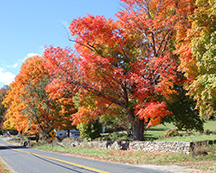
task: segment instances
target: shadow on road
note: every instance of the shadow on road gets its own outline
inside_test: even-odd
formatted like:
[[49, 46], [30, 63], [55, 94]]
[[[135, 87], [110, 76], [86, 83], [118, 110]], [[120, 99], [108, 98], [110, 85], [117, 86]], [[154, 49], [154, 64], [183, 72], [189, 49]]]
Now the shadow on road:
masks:
[[[71, 171], [78, 173], [83, 173], [82, 169], [83, 170], [87, 170], [89, 172], [96, 172], [94, 171], [93, 171], [79, 167], [73, 165], [73, 168], [67, 167], [66, 165], [68, 165], [67, 163], [63, 163], [63, 164], [67, 164], [64, 166], [65, 165], [61, 165], [62, 163], [61, 162], [59, 163], [55, 163], [59, 161], [54, 162], [56, 161], [52, 161], [48, 159], [43, 158], [39, 156], [33, 155], [34, 156], [39, 159], [47, 162], [52, 164], [56, 166], [58, 166]], [[13, 145], [9, 146], [11, 145], [5, 146], [1, 146], [1, 143], [0, 146], [0, 152], [1, 150], [14, 149], [23, 149], [21, 148], [29, 149], [24, 146], [15, 146]], [[77, 170], [75, 169], [81, 169], [81, 171]], [[72, 166], [71, 164], [70, 166]]]
[[11, 149], [16, 149], [27, 148], [23, 146], [6, 146], [8, 147], [4, 146], [0, 146], [0, 150]]
[[[81, 171], [76, 170], [76, 168], [80, 169], [87, 170], [89, 172], [96, 172], [94, 171], [93, 171], [79, 167], [74, 166], [75, 168], [73, 168], [73, 169], [62, 165], [57, 163], [44, 158], [37, 156], [33, 155], [36, 157], [37, 157], [37, 158], [52, 164], [66, 169], [71, 171], [79, 173], [84, 173]], [[66, 162], [65, 164], [67, 164]]]

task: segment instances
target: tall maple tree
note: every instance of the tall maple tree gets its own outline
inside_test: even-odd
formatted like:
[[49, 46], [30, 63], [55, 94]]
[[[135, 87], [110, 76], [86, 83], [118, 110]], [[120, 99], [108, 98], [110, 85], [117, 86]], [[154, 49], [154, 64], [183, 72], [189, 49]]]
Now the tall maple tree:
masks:
[[69, 116], [67, 111], [71, 111], [71, 109], [74, 114], [75, 109], [72, 105], [71, 101], [65, 101], [66, 95], [60, 94], [65, 97], [57, 98], [51, 98], [49, 94], [46, 90], [46, 87], [51, 80], [51, 78], [48, 72], [45, 68], [45, 59], [40, 56], [36, 56], [28, 58], [22, 65], [20, 72], [16, 77], [14, 82], [11, 83], [11, 89], [8, 93], [4, 102], [5, 105], [11, 105], [7, 111], [5, 125], [9, 128], [15, 127], [19, 132], [23, 131], [33, 134], [43, 132], [45, 138], [49, 138], [48, 132], [54, 128], [59, 130], [64, 129], [72, 129], [72, 118]]
[[180, 38], [182, 39], [179, 48], [178, 52], [180, 53], [181, 65], [180, 67], [183, 72], [185, 72], [185, 75], [188, 79], [187, 88], [189, 91], [189, 95], [192, 96], [195, 101], [197, 101], [197, 107], [200, 111], [200, 115], [203, 119], [207, 119], [215, 115], [216, 107], [216, 99], [215, 95], [216, 89], [216, 52], [216, 6], [216, 2], [213, 0], [196, 0], [196, 9], [190, 17], [191, 28], [187, 30], [187, 36]]
[[13, 81], [10, 85], [11, 90], [7, 92], [7, 94], [5, 98], [2, 103], [3, 103], [5, 107], [9, 107], [8, 108], [5, 115], [6, 120], [4, 122], [4, 128], [9, 129], [13, 129], [15, 128], [18, 132], [27, 131], [28, 127], [28, 118], [26, 118], [26, 116], [21, 114], [22, 109], [24, 108], [24, 104], [19, 96], [19, 91], [23, 88], [16, 88], [15, 81]]
[[169, 98], [175, 91], [172, 84], [176, 81], [177, 71], [177, 66], [176, 59], [172, 52], [168, 48], [171, 39], [180, 33], [178, 32], [186, 22], [184, 19], [193, 11], [192, 0], [176, 0], [172, 1], [150, 0], [121, 0], [124, 4], [125, 9], [120, 10], [116, 15], [118, 19], [116, 21], [100, 16], [89, 15], [85, 17], [72, 20], [69, 28], [74, 39], [76, 52], [75, 53], [69, 48], [50, 47], [45, 50], [44, 55], [49, 65], [49, 70], [57, 76], [61, 77], [50, 85], [54, 87], [59, 82], [64, 81], [67, 87], [80, 87], [79, 96], [81, 107], [78, 112], [72, 115], [75, 124], [82, 122], [88, 123], [97, 118], [103, 113], [108, 110], [110, 106], [116, 106], [121, 108], [127, 115], [133, 129], [133, 140], [143, 140], [144, 123], [148, 123], [148, 126], [153, 126], [161, 123], [162, 118], [167, 114], [172, 114], [166, 109], [167, 105], [165, 99]]
[[[29, 58], [22, 64], [20, 72], [15, 78], [15, 80], [10, 85], [11, 89], [8, 93], [3, 103], [6, 105], [10, 105], [6, 115], [7, 120], [4, 125], [10, 124], [14, 126], [19, 132], [24, 131], [24, 132], [37, 133], [44, 130], [42, 124], [41, 119], [45, 113], [42, 107], [42, 102], [44, 93], [43, 92], [43, 80], [46, 80], [46, 76], [49, 74], [43, 68], [44, 59], [39, 56], [35, 56]], [[48, 123], [43, 123], [46, 124]]]
[[21, 68], [20, 73], [16, 76], [15, 81], [10, 84], [11, 89], [8, 93], [3, 103], [6, 105], [11, 105], [7, 111], [5, 125], [9, 128], [15, 127], [19, 132], [23, 131], [33, 134], [43, 132], [45, 138], [49, 138], [48, 132], [54, 128], [59, 129], [72, 129], [72, 118], [69, 116], [67, 111], [72, 109], [74, 114], [74, 109], [71, 105], [70, 101], [65, 101], [66, 95], [60, 99], [51, 98], [46, 90], [46, 86], [50, 83], [51, 79], [50, 75], [45, 67], [45, 59], [40, 56], [29, 57], [22, 65]]

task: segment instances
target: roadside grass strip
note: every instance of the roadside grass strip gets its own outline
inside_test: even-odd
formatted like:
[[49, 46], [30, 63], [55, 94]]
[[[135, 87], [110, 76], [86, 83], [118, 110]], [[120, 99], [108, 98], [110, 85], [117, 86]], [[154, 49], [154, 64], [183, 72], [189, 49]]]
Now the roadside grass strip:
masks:
[[81, 168], [92, 171], [99, 173], [110, 173], [106, 171], [105, 171], [90, 167], [75, 163], [59, 159], [58, 159], [51, 157], [47, 156], [34, 153], [26, 151], [23, 151], [18, 149], [14, 149], [8, 146], [1, 144], [0, 145], [8, 148], [12, 150], [15, 150], [16, 151], [25, 153], [30, 154], [36, 156], [45, 158], [57, 161], [68, 164]]

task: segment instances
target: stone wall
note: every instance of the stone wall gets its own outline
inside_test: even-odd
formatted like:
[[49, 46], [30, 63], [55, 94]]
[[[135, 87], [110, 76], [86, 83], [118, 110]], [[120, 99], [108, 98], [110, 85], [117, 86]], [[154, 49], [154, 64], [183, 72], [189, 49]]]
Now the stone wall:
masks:
[[188, 154], [194, 150], [195, 148], [207, 143], [208, 142], [202, 141], [204, 142], [189, 142], [185, 141], [179, 142], [155, 141], [121, 141], [117, 142], [107, 141], [99, 141], [85, 142], [81, 142], [75, 141], [73, 142], [72, 142], [71, 146], [74, 147], [78, 146], [86, 148], [92, 148], [121, 150], [126, 150], [141, 151], [160, 152], [182, 153]]

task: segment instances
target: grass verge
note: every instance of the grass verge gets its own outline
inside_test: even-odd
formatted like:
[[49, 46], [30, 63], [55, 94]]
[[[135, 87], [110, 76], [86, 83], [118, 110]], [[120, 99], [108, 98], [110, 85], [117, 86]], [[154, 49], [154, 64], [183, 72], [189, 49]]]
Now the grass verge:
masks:
[[215, 141], [216, 143], [216, 135], [191, 135], [189, 136], [181, 136], [173, 137], [157, 139], [157, 141], [195, 141], [193, 142], [198, 141]]
[[192, 156], [179, 153], [178, 154], [168, 153], [147, 152], [141, 151], [134, 151], [112, 150], [104, 150], [100, 149], [82, 148], [78, 147], [70, 148], [64, 148], [59, 146], [55, 146], [53, 147], [49, 145], [45, 145], [47, 146], [35, 146], [34, 148], [51, 151], [56, 152], [71, 154], [77, 156], [82, 157], [99, 160], [114, 162], [131, 164], [140, 165], [148, 164], [155, 165], [173, 165], [186, 166], [191, 168], [200, 169], [204, 171], [209, 171], [211, 172], [216, 171], [216, 157], [215, 150], [216, 148], [212, 146], [211, 151], [210, 150], [208, 155], [204, 156]]
[[0, 159], [0, 173], [11, 173], [10, 169], [9, 169], [1, 158]]

